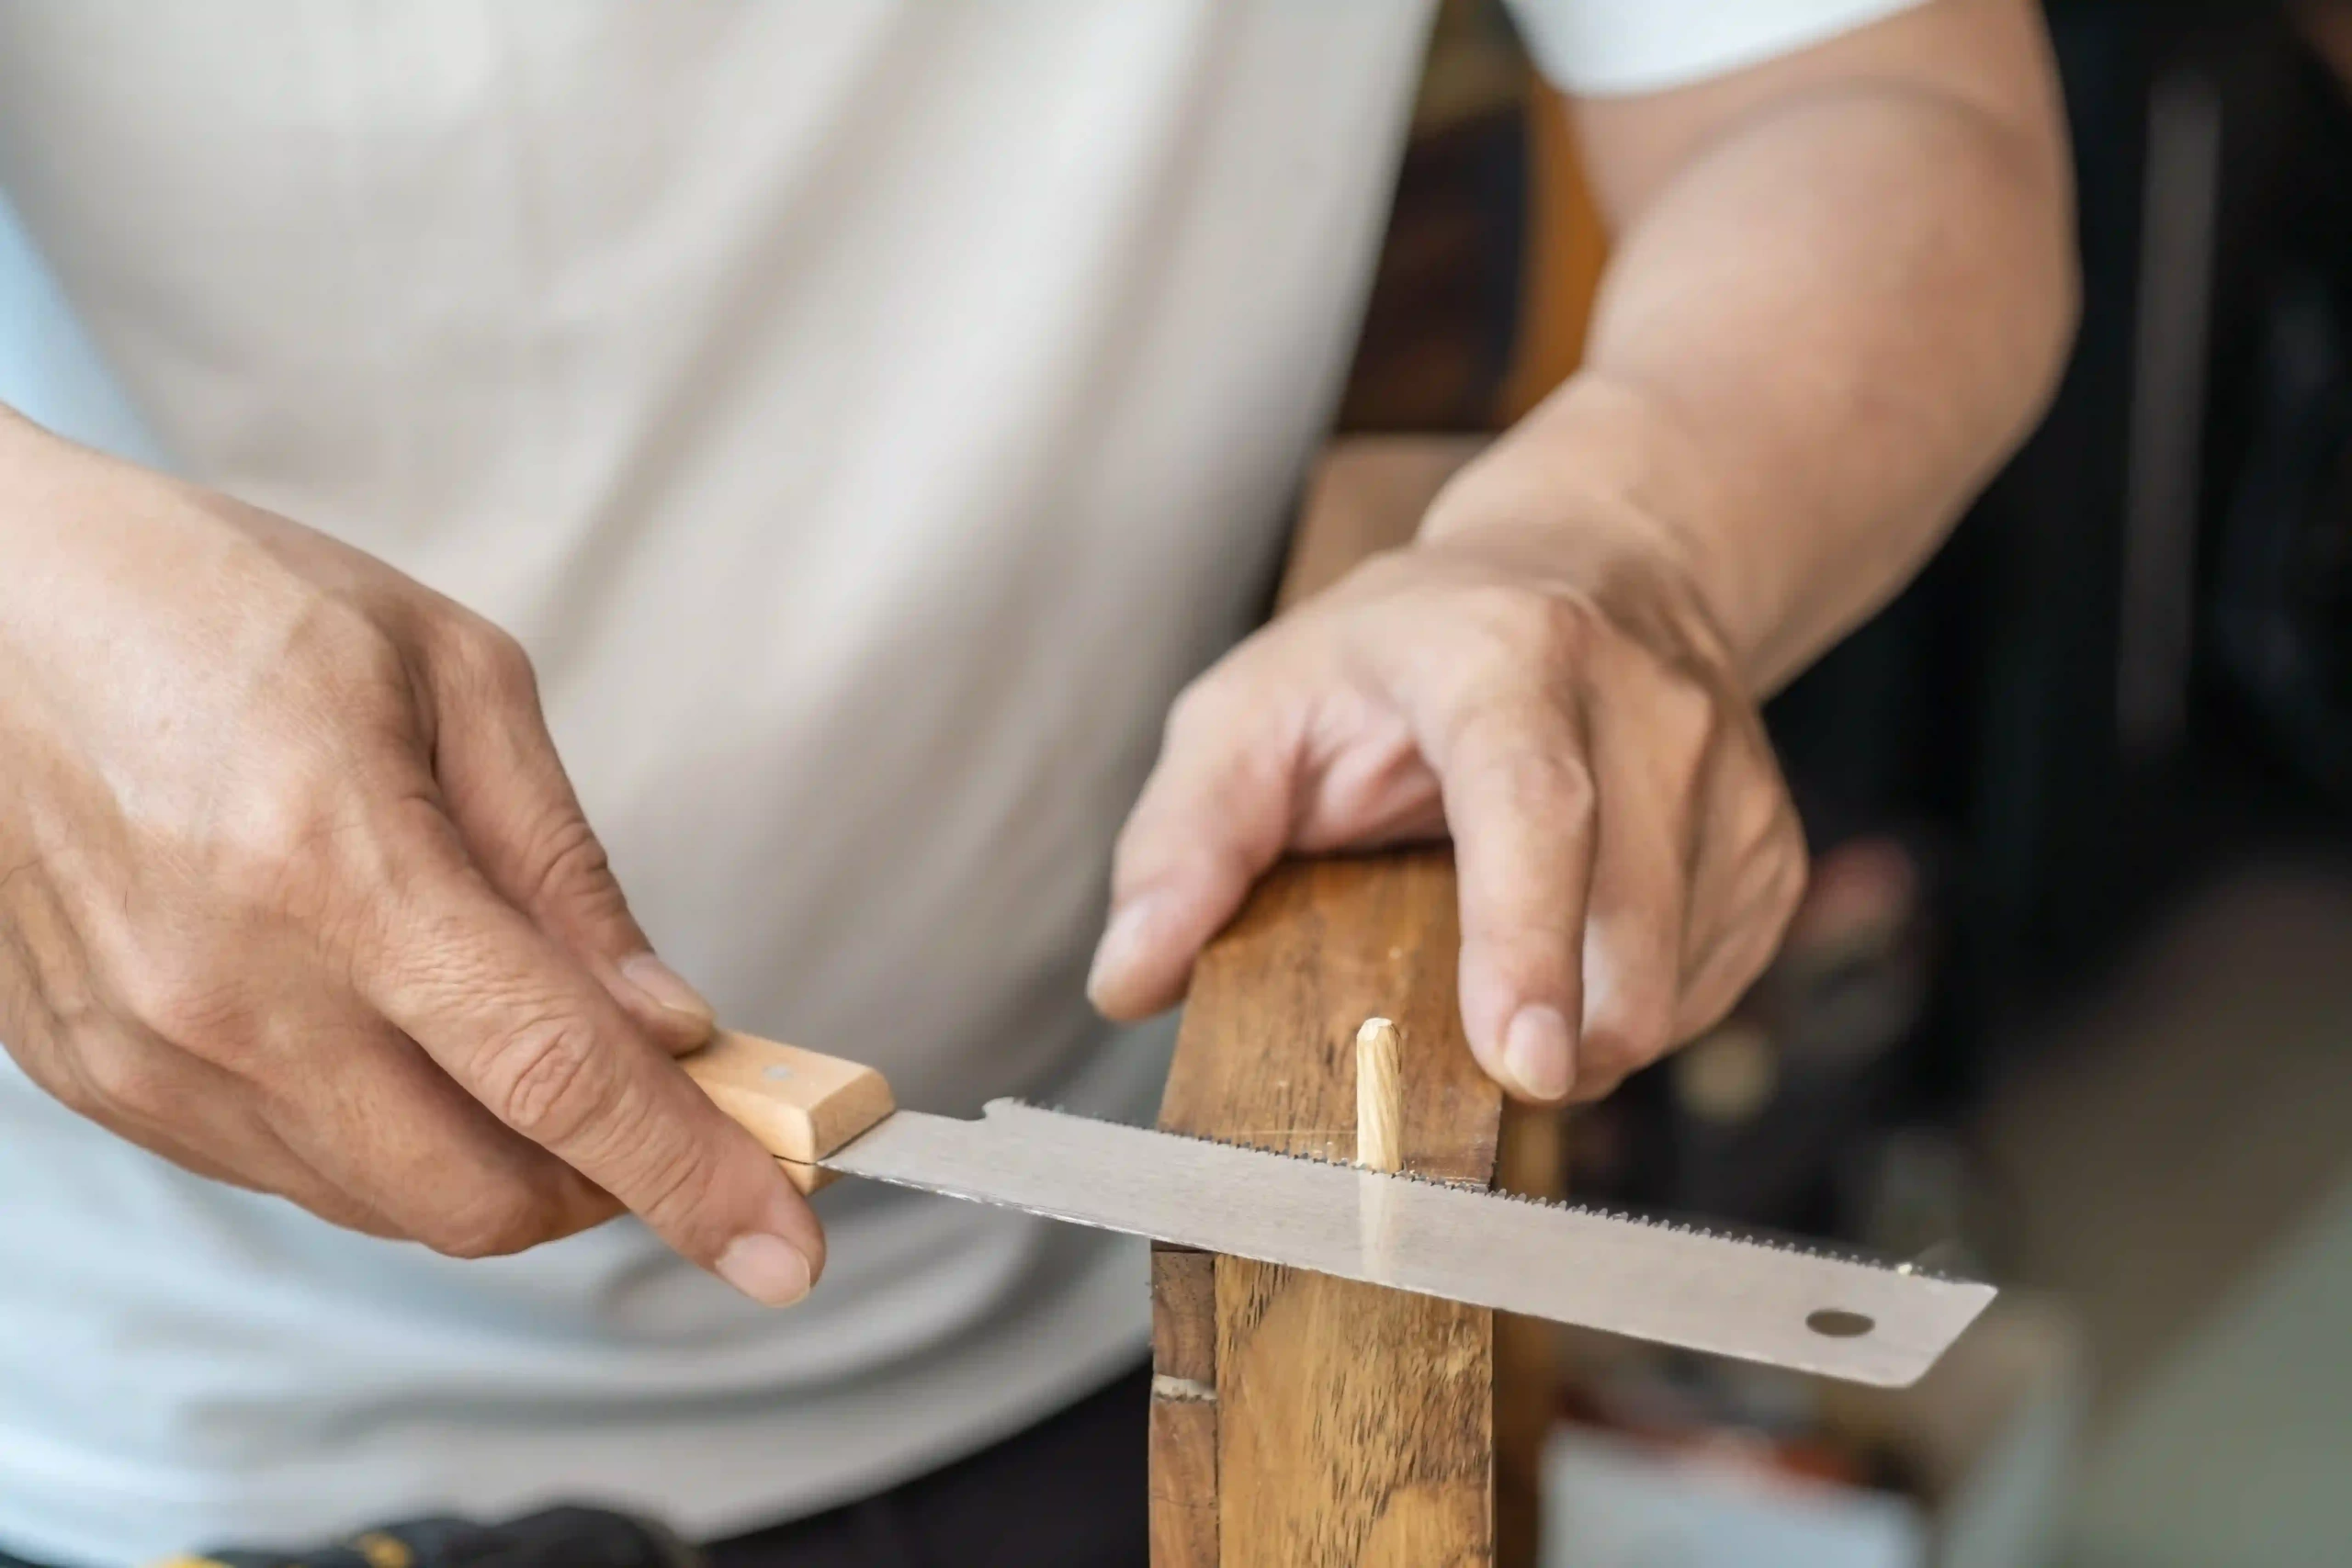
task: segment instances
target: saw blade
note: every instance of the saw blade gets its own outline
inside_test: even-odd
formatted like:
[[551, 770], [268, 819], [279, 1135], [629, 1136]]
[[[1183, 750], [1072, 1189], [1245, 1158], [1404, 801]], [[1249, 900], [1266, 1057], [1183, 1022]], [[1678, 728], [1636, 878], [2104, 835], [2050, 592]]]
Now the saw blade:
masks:
[[1538, 1200], [1110, 1122], [999, 1099], [974, 1122], [900, 1111], [819, 1163], [841, 1172], [1211, 1251], [1860, 1382], [1900, 1387], [1917, 1380], [1995, 1296], [1992, 1286], [1747, 1236]]

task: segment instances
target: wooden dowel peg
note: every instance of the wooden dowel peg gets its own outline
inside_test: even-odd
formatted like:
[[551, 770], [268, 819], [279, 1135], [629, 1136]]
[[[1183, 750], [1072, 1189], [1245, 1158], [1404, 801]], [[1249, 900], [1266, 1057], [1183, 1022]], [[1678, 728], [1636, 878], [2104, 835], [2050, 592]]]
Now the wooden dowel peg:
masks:
[[1396, 1026], [1385, 1017], [1373, 1017], [1364, 1021], [1356, 1036], [1357, 1097], [1357, 1164], [1367, 1168], [1387, 1172], [1400, 1171], [1403, 1164], [1403, 1121], [1400, 1043]]

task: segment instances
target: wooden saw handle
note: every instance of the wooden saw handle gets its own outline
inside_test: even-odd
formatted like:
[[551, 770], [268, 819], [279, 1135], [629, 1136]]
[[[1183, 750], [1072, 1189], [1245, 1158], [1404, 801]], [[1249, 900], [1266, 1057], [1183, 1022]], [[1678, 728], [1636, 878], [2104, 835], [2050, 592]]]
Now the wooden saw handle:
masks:
[[834, 1178], [814, 1163], [868, 1130], [896, 1110], [892, 1090], [881, 1074], [869, 1066], [737, 1032], [722, 1031], [680, 1064], [721, 1111], [746, 1129], [782, 1163], [789, 1179], [804, 1192], [813, 1192]]

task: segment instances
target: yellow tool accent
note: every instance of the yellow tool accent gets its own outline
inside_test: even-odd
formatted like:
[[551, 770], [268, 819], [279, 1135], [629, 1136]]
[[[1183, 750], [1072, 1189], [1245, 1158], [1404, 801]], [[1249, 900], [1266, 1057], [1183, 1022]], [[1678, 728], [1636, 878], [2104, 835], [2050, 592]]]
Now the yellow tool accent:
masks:
[[377, 1531], [369, 1531], [355, 1539], [350, 1544], [364, 1557], [369, 1568], [413, 1568], [415, 1561], [414, 1553], [406, 1544], [392, 1537]]

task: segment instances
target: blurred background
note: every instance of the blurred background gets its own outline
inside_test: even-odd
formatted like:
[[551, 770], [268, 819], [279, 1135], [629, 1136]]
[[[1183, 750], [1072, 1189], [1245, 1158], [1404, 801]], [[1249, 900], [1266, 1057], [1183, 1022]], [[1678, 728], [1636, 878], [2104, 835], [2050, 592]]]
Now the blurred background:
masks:
[[[1991, 1276], [2011, 1288], [2002, 1311], [1919, 1391], [1883, 1401], [1596, 1343], [1567, 1344], [1543, 1483], [1546, 1563], [2296, 1564], [2352, 1563], [2352, 7], [2050, 0], [2076, 154], [2086, 297], [2079, 343], [2053, 410], [1915, 587], [1773, 703], [1770, 716], [1817, 855], [1814, 888], [1778, 965], [1729, 1023], [1570, 1124], [1564, 1152], [1570, 1194], [1830, 1236]], [[1493, 0], [1449, 0], [1342, 420], [1362, 436], [1498, 428], [1570, 370], [1607, 243], [1580, 187], [1572, 144]]]

